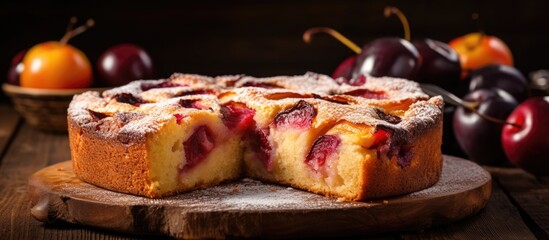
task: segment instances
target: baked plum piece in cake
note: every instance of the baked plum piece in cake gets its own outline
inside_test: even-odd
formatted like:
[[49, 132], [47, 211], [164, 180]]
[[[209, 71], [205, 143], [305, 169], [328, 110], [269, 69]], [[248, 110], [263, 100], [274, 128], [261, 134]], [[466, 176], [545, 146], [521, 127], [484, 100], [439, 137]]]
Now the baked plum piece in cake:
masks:
[[[102, 97], [95, 93], [89, 92], [75, 97], [69, 109], [69, 136], [75, 174], [84, 181], [112, 190], [150, 197], [161, 197], [184, 191], [215, 185], [221, 182], [238, 178], [241, 172], [240, 161], [242, 151], [240, 141], [246, 118], [245, 113], [234, 114], [219, 105], [214, 94], [207, 94], [213, 89], [183, 86], [176, 86], [170, 81], [141, 81], [122, 88], [105, 92]], [[162, 87], [163, 93], [152, 94], [153, 88], [140, 89], [140, 85], [152, 86], [156, 84]]]
[[282, 90], [268, 90], [261, 88], [241, 88], [228, 91], [220, 95], [221, 102], [231, 102], [246, 103], [246, 107], [254, 111], [254, 128], [245, 136], [244, 169], [249, 177], [275, 183], [291, 185], [297, 188], [350, 200], [359, 200], [401, 194], [426, 188], [436, 183], [440, 175], [442, 156], [440, 147], [434, 148], [425, 146], [441, 146], [441, 110], [443, 103], [441, 98], [426, 99], [388, 110], [373, 106], [325, 100], [325, 96], [296, 91]]

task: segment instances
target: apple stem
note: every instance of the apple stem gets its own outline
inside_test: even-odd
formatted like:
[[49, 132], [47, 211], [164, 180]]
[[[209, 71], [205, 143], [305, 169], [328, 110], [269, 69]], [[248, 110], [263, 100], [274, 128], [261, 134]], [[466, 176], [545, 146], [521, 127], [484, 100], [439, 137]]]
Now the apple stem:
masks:
[[67, 44], [69, 40], [80, 34], [84, 32], [95, 25], [95, 23], [93, 19], [88, 19], [84, 25], [80, 26], [75, 29], [73, 29], [74, 25], [77, 21], [77, 17], [71, 17], [71, 18], [68, 25], [67, 30], [65, 34], [60, 41], [61, 44]]
[[403, 13], [403, 12], [398, 9], [398, 8], [391, 6], [387, 6], [384, 10], [384, 15], [385, 17], [389, 17], [394, 14], [395, 15], [399, 18], [404, 29], [404, 38], [408, 41], [412, 40], [411, 39], [410, 28], [409, 23], [406, 17]]
[[335, 30], [331, 28], [325, 27], [318, 27], [314, 28], [311, 28], [305, 31], [303, 35], [303, 40], [307, 43], [308, 43], [312, 40], [312, 36], [318, 33], [325, 33], [330, 35], [335, 38], [349, 48], [354, 52], [357, 54], [360, 54], [362, 50], [359, 46]]

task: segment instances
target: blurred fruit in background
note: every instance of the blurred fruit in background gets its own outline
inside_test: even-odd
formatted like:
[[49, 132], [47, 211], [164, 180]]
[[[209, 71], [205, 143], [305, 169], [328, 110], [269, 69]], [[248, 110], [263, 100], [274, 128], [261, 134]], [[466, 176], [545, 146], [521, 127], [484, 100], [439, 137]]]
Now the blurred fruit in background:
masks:
[[23, 59], [27, 51], [28, 50], [21, 50], [12, 58], [10, 66], [8, 70], [7, 83], [14, 85], [20, 85], [20, 75], [24, 68], [23, 61]]
[[393, 15], [397, 16], [400, 20], [404, 30], [404, 39], [393, 37], [386, 37], [377, 39], [365, 45], [358, 56], [353, 73], [353, 77], [358, 77], [361, 75], [380, 77], [386, 76], [400, 78], [415, 80], [420, 70], [422, 63], [422, 58], [414, 45], [410, 43], [411, 37], [409, 23], [405, 16], [398, 8], [389, 6], [384, 8], [384, 16], [389, 17]]
[[310, 42], [314, 34], [321, 33], [329, 34], [358, 54], [347, 58], [340, 64], [336, 68], [332, 75], [333, 79], [342, 78], [337, 82], [343, 82], [352, 85], [356, 85], [365, 82], [357, 80], [366, 76], [381, 77], [386, 76], [414, 80], [419, 82], [432, 83], [440, 86], [453, 92], [457, 91], [458, 87], [462, 82], [460, 76], [461, 72], [461, 68], [458, 54], [450, 46], [443, 42], [431, 39], [420, 39], [410, 42], [411, 33], [408, 21], [403, 13], [399, 9], [389, 6], [384, 9], [385, 18], [394, 15], [399, 18], [404, 30], [404, 38], [389, 37], [379, 38], [365, 45], [361, 48], [350, 40], [335, 30], [330, 28], [322, 27], [308, 29], [303, 35], [304, 42]]
[[[67, 132], [67, 109], [74, 95], [89, 91], [93, 81], [92, 66], [86, 55], [80, 50], [67, 43], [74, 37], [82, 33], [94, 25], [94, 21], [90, 19], [84, 25], [74, 28], [77, 20], [74, 16], [70, 21], [64, 36], [58, 41], [49, 41], [37, 44], [16, 54], [13, 59], [9, 69], [7, 82], [2, 85], [2, 89], [11, 100], [15, 108], [29, 125], [41, 130], [49, 132]], [[104, 89], [92, 89], [101, 92]]]
[[392, 77], [410, 79], [415, 79], [421, 66], [421, 59], [419, 53], [415, 47], [407, 40], [399, 38], [379, 38], [365, 45], [357, 58], [355, 67], [353, 73], [354, 78], [364, 75], [368, 76], [381, 77], [385, 76]]
[[356, 63], [356, 55], [354, 55], [347, 58], [337, 66], [331, 76], [335, 79], [340, 78], [351, 79], [352, 77], [353, 70], [354, 66]]
[[60, 41], [49, 41], [35, 45], [27, 51], [23, 50], [13, 57], [8, 73], [7, 83], [23, 87], [47, 89], [76, 89], [87, 88], [93, 85], [100, 87], [114, 87], [126, 84], [134, 80], [145, 79], [151, 79], [155, 77], [151, 57], [143, 48], [134, 44], [120, 44], [107, 49], [98, 59], [96, 68], [99, 74], [99, 79], [93, 79], [92, 65], [86, 55], [82, 51], [67, 43], [70, 39], [83, 32], [94, 25], [94, 21], [90, 19], [82, 26], [72, 29], [77, 20], [74, 16], [70, 21], [66, 33]]
[[99, 82], [103, 85], [112, 87], [126, 84], [134, 80], [145, 79], [151, 79], [155, 77], [153, 67], [153, 63], [149, 54], [142, 48], [134, 44], [119, 44], [108, 49], [100, 56], [97, 62], [97, 67], [100, 78]]
[[426, 38], [428, 39], [419, 39], [412, 41], [413, 44], [417, 49], [422, 58], [422, 64], [417, 77], [418, 82], [435, 84], [451, 92], [456, 93], [461, 82], [461, 69], [459, 57], [456, 51], [447, 44], [443, 42]]
[[531, 95], [534, 96], [544, 96], [549, 95], [549, 70], [537, 70], [535, 71], [534, 71], [529, 74], [530, 79], [529, 86], [530, 84]]
[[92, 70], [90, 62], [83, 52], [66, 43], [50, 41], [36, 45], [31, 48], [25, 56], [23, 61], [24, 69], [21, 74], [20, 85], [23, 87], [52, 89], [68, 89], [85, 88], [91, 86], [92, 82]]
[[50, 41], [38, 44], [29, 49], [23, 59], [23, 70], [20, 75], [20, 84], [22, 87], [51, 89], [73, 89], [91, 87], [93, 78], [92, 75], [92, 68], [90, 62], [84, 53], [78, 49], [68, 44], [69, 40], [85, 31], [94, 25], [94, 21], [89, 19], [86, 24], [75, 29], [73, 27], [77, 20], [74, 16], [70, 21], [66, 32], [62, 39], [58, 42], [54, 41]]
[[522, 102], [529, 97], [529, 86], [526, 77], [519, 71], [513, 67], [505, 65], [489, 65], [471, 72], [466, 78], [466, 81], [469, 82], [469, 91], [471, 92], [478, 89], [491, 88], [496, 88], [504, 90], [513, 96], [518, 102]]
[[494, 36], [487, 35], [481, 32], [476, 33], [472, 33], [456, 38], [449, 42], [449, 44], [458, 54], [460, 58], [460, 61], [464, 76], [471, 71], [492, 64], [499, 64], [513, 66], [513, 59], [512, 54], [508, 46], [500, 39]]

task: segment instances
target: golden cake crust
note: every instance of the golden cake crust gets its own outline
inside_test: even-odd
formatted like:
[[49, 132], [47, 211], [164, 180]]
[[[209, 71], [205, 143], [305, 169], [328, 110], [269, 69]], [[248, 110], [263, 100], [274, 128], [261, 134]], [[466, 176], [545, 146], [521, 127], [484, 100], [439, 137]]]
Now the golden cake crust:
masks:
[[[327, 103], [323, 103], [323, 109], [318, 112], [325, 111], [321, 116], [317, 115], [315, 122], [322, 122], [322, 118], [333, 119], [350, 122], [354, 124], [362, 124], [374, 126], [381, 126], [395, 130], [395, 138], [400, 138], [414, 155], [410, 161], [410, 165], [402, 166], [395, 155], [387, 160], [363, 163], [357, 165], [361, 177], [358, 185], [362, 186], [361, 191], [341, 196], [322, 188], [316, 188], [290, 181], [267, 174], [260, 169], [253, 167], [245, 170], [253, 178], [268, 182], [289, 185], [321, 194], [335, 197], [339, 197], [349, 200], [360, 200], [398, 195], [417, 191], [432, 186], [438, 181], [442, 167], [442, 153], [440, 147], [442, 143], [442, 118], [440, 111], [444, 101], [439, 97], [435, 97], [425, 101], [420, 101], [415, 103], [403, 114], [401, 123], [394, 125], [379, 119], [373, 108], [355, 106], [351, 106], [347, 109], [340, 107], [336, 110], [334, 105]], [[268, 101], [259, 98], [265, 94], [259, 94], [255, 97], [251, 97], [257, 89], [244, 89], [247, 93], [237, 95], [243, 99], [253, 99], [248, 102], [255, 103], [263, 108], [269, 105]], [[295, 105], [295, 99], [288, 99], [288, 105]], [[357, 112], [363, 113], [360, 115], [352, 115]]]
[[[312, 127], [319, 134], [325, 134], [331, 127], [343, 122], [376, 128], [390, 129], [394, 138], [404, 143], [414, 154], [409, 163], [404, 164], [394, 156], [389, 159], [366, 159], [358, 166], [360, 191], [349, 193], [337, 193], [271, 176], [249, 166], [244, 168], [248, 176], [265, 181], [289, 185], [326, 195], [352, 200], [359, 200], [397, 195], [416, 191], [429, 187], [438, 181], [442, 165], [442, 154], [440, 150], [442, 135], [442, 112], [443, 102], [440, 97], [430, 98], [421, 91], [416, 83], [399, 79], [371, 78], [362, 86], [341, 85], [329, 77], [311, 72], [301, 76], [280, 76], [268, 78], [256, 78], [239, 75], [212, 78], [198, 75], [175, 74], [167, 80], [135, 81], [125, 86], [106, 91], [101, 95], [92, 91], [74, 97], [68, 112], [70, 145], [75, 174], [84, 181], [112, 190], [155, 198], [209, 186], [240, 177], [240, 170], [235, 170], [224, 178], [208, 182], [200, 181], [183, 189], [160, 189], [157, 177], [151, 170], [153, 168], [151, 138], [169, 126], [177, 126], [178, 117], [201, 115], [206, 119], [217, 116], [221, 117], [221, 105], [232, 103], [241, 103], [265, 116], [255, 116], [257, 126], [268, 126], [277, 112], [287, 109], [302, 100], [314, 106], [317, 111]], [[181, 101], [200, 101], [200, 109], [181, 107]], [[387, 121], [381, 114], [395, 115], [401, 120], [397, 123]], [[122, 103], [120, 98], [130, 98], [132, 104]], [[221, 129], [216, 134], [225, 136], [229, 130]], [[363, 98], [360, 94], [367, 94], [379, 99]], [[241, 152], [235, 151], [233, 156], [242, 158]]]
[[147, 150], [143, 143], [137, 144], [127, 145], [111, 139], [98, 138], [96, 135], [84, 133], [81, 128], [76, 125], [74, 121], [68, 123], [71, 153], [74, 159], [78, 159], [73, 162], [74, 172], [78, 177], [86, 182], [106, 188], [113, 191], [124, 192], [151, 197], [155, 197], [154, 193], [145, 187], [151, 184], [149, 170], [149, 165], [146, 161]]

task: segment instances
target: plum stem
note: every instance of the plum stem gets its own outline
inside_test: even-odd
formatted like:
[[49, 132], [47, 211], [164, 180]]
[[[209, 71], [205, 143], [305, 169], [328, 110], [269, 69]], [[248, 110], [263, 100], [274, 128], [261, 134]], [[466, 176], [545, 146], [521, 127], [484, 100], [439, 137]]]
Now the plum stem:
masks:
[[410, 28], [409, 23], [406, 17], [403, 13], [403, 12], [398, 9], [398, 8], [391, 6], [387, 6], [384, 10], [384, 15], [385, 17], [389, 17], [394, 14], [395, 15], [399, 18], [404, 29], [404, 38], [408, 41], [412, 40], [411, 39]]
[[69, 40], [80, 34], [84, 32], [95, 25], [95, 23], [93, 19], [88, 19], [85, 24], [80, 26], [75, 29], [74, 30], [74, 25], [77, 21], [77, 17], [72, 16], [67, 27], [67, 30], [65, 34], [60, 41], [61, 44], [67, 44]]
[[480, 104], [479, 102], [474, 102], [466, 101], [460, 98], [444, 89], [432, 84], [427, 84], [421, 83], [420, 86], [423, 91], [427, 94], [431, 96], [435, 96], [440, 95], [444, 100], [446, 102], [455, 106], [463, 107], [475, 113], [485, 120], [500, 124], [509, 125], [515, 127], [520, 128], [521, 126], [515, 123], [508, 122], [479, 112], [478, 108]]
[[67, 28], [65, 34], [65, 35], [69, 32], [73, 30], [75, 23], [76, 25], [77, 19], [74, 15], [73, 17], [71, 17], [67, 26]]
[[308, 43], [312, 40], [312, 36], [318, 33], [325, 33], [330, 35], [335, 38], [349, 48], [354, 52], [357, 54], [360, 54], [362, 50], [359, 46], [346, 37], [341, 34], [335, 30], [331, 28], [325, 27], [318, 27], [314, 28], [311, 28], [305, 31], [303, 35], [303, 40], [307, 43]]

